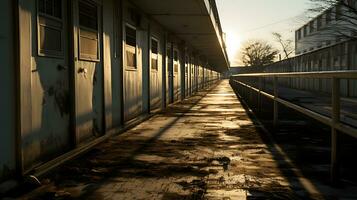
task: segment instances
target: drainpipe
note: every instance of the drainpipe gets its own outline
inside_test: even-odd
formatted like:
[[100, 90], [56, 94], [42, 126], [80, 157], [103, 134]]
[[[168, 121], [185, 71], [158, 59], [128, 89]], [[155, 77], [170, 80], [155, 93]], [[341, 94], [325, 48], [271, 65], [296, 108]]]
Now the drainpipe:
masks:
[[13, 0], [12, 2], [13, 16], [14, 16], [13, 23], [13, 30], [14, 34], [13, 39], [14, 49], [13, 53], [14, 53], [15, 76], [16, 100], [15, 108], [16, 112], [15, 119], [14, 117], [16, 129], [15, 138], [15, 156], [16, 174], [18, 178], [22, 177], [24, 172], [22, 160], [22, 156], [21, 129], [21, 109], [20, 111], [21, 106], [20, 95], [21, 97], [20, 90], [20, 76], [21, 78], [20, 69], [20, 44], [19, 23], [20, 25], [19, 19], [20, 21], [19, 12], [19, 6], [20, 8], [19, 0]]

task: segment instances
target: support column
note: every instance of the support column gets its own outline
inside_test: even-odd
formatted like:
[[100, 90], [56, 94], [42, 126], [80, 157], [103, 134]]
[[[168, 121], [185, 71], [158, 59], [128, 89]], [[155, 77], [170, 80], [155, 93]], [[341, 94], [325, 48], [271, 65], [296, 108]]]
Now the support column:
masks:
[[331, 138], [331, 172], [330, 176], [332, 184], [336, 184], [339, 178], [339, 164], [340, 166], [339, 159], [339, 137], [338, 132], [335, 127], [337, 126], [340, 121], [340, 79], [336, 78], [333, 78], [332, 93], [332, 117]]
[[278, 126], [278, 102], [276, 101], [278, 97], [278, 78], [276, 77], [274, 77], [273, 81], [274, 97], [274, 106], [273, 111], [274, 109], [273, 114], [274, 114], [273, 119], [273, 124], [275, 128]]

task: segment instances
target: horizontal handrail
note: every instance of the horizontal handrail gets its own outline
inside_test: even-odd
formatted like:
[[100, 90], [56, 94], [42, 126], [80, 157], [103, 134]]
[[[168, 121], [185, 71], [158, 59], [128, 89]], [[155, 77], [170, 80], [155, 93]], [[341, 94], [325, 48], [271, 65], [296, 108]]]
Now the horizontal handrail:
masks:
[[357, 70], [346, 70], [342, 71], [328, 71], [308, 72], [295, 72], [275, 73], [254, 73], [240, 74], [232, 75], [232, 77], [286, 77], [296, 77], [315, 78], [332, 78], [351, 79], [357, 79]]
[[278, 102], [279, 103], [285, 106], [295, 110], [312, 118], [322, 123], [331, 127], [333, 127], [344, 133], [353, 137], [357, 139], [357, 128], [347, 125], [340, 123], [338, 123], [334, 124], [331, 117], [325, 116], [317, 112], [313, 111], [309, 109], [293, 103], [281, 98], [275, 96], [266, 92], [237, 80], [231, 80], [260, 94], [265, 96], [268, 98]]
[[[260, 108], [262, 103], [261, 96], [265, 96], [273, 100], [273, 121], [275, 127], [278, 123], [278, 103], [299, 112], [324, 124], [331, 127], [331, 181], [335, 183], [338, 178], [338, 146], [340, 145], [338, 141], [338, 131], [351, 136], [357, 139], [357, 128], [346, 124], [342, 123], [340, 118], [341, 108], [341, 98], [340, 89], [341, 79], [357, 79], [357, 70], [352, 70], [350, 71], [330, 71], [308, 72], [271, 73], [262, 73], [240, 74], [231, 76], [231, 81], [244, 87], [249, 89], [250, 98], [252, 98], [251, 91], [258, 93], [258, 100]], [[325, 116], [319, 113], [295, 103], [279, 97], [279, 78], [302, 78], [326, 78], [332, 80], [331, 95], [331, 105], [332, 109], [331, 116]], [[265, 78], [273, 78], [273, 94], [263, 91], [262, 80]], [[244, 83], [243, 80], [238, 79], [246, 77], [254, 77], [259, 79], [258, 86], [254, 86], [250, 83]], [[244, 90], [240, 92], [245, 92]]]

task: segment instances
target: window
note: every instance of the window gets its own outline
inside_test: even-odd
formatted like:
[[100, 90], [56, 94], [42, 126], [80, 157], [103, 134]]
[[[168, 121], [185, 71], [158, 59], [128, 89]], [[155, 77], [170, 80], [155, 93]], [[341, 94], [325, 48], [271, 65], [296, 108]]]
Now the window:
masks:
[[329, 24], [331, 21], [331, 9], [330, 9], [326, 11], [326, 24]]
[[171, 49], [169, 48], [167, 48], [166, 57], [167, 55], [168, 60], [170, 60], [172, 58], [171, 53]]
[[301, 30], [300, 28], [297, 32], [297, 39], [300, 40], [301, 38]]
[[137, 68], [136, 43], [136, 30], [130, 26], [128, 25], [126, 25], [125, 29], [126, 33], [125, 35], [126, 43], [125, 49], [126, 55], [126, 64], [127, 68], [135, 69]]
[[322, 18], [320, 15], [317, 19], [317, 28], [318, 30], [321, 29], [322, 25]]
[[158, 41], [155, 39], [151, 39], [151, 69], [156, 70], [158, 70]]
[[336, 9], [335, 19], [337, 20], [341, 19], [341, 5], [337, 5], [335, 9]]
[[56, 17], [54, 18], [61, 19], [62, 17], [62, 1], [60, 0], [39, 0], [38, 3], [38, 10], [41, 14], [46, 15], [52, 17]]
[[38, 55], [40, 56], [63, 57], [63, 31], [62, 8], [62, 0], [38, 0], [38, 36], [37, 34], [38, 40], [37, 42], [38, 46]]
[[78, 2], [79, 22], [79, 58], [83, 60], [99, 61], [99, 45], [98, 22], [98, 7], [94, 4], [83, 0]]
[[177, 73], [178, 71], [178, 54], [177, 50], [174, 50], [174, 72]]
[[306, 24], [303, 28], [303, 36], [306, 37], [307, 35], [307, 26]]
[[186, 61], [185, 66], [185, 73], [188, 74], [189, 62], [189, 58], [187, 55], [185, 58], [185, 63]]
[[311, 21], [309, 24], [310, 33], [313, 33], [315, 31], [314, 22], [315, 21]]

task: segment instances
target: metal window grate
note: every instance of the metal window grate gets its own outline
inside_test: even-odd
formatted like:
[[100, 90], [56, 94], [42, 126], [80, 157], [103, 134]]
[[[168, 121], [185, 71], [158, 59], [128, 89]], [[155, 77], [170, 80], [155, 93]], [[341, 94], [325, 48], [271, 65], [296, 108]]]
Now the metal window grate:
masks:
[[79, 33], [79, 49], [80, 59], [92, 61], [99, 61], [99, 46], [98, 23], [98, 7], [96, 4], [86, 1], [82, 0], [78, 2], [79, 25], [80, 28]]
[[131, 26], [126, 26], [126, 44], [133, 47], [136, 47], [136, 31], [135, 29], [130, 27]]
[[158, 54], [158, 43], [155, 39], [151, 39], [151, 52], [154, 54]]
[[38, 3], [38, 9], [40, 13], [50, 16], [55, 17], [61, 19], [62, 17], [62, 1], [60, 0], [39, 0]]
[[158, 41], [154, 39], [151, 39], [151, 68], [154, 70], [158, 70]]
[[176, 49], [174, 52], [174, 60], [177, 61], [178, 61], [178, 53]]
[[78, 7], [79, 5], [79, 25], [82, 27], [88, 28], [94, 30], [98, 30], [98, 13], [97, 6], [94, 4], [90, 3], [86, 1], [80, 1]]
[[37, 12], [38, 19], [37, 30], [38, 28], [37, 37], [37, 47], [38, 55], [40, 56], [59, 57], [63, 57], [63, 28], [62, 11], [62, 0], [38, 0], [38, 14]]

